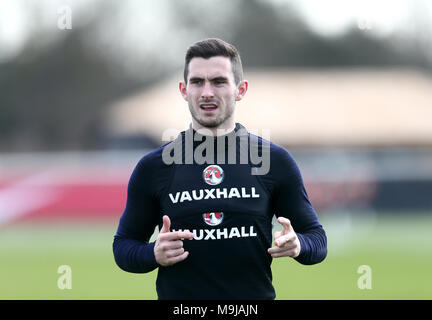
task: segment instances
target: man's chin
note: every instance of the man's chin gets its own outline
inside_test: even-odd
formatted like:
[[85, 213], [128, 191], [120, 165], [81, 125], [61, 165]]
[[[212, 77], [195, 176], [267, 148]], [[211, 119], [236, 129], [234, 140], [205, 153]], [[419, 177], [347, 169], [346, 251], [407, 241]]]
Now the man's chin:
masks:
[[211, 119], [206, 119], [200, 118], [198, 119], [194, 119], [202, 126], [208, 128], [215, 128], [219, 127], [222, 123], [222, 122], [224, 122], [219, 119], [215, 118]]
[[214, 128], [218, 128], [219, 127], [221, 123], [217, 121], [205, 122], [207, 121], [200, 121], [199, 124], [204, 127], [212, 129]]

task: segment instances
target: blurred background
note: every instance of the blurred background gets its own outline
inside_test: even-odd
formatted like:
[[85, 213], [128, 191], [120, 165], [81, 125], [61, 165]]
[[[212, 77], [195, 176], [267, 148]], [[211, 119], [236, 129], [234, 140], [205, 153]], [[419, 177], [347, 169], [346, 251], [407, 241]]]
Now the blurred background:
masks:
[[[0, 4], [0, 299], [155, 299], [156, 271], [144, 275], [123, 273], [114, 263], [111, 247], [118, 221], [125, 205], [127, 184], [133, 168], [143, 155], [162, 144], [162, 132], [167, 129], [186, 130], [190, 122], [188, 108], [178, 92], [178, 81], [182, 80], [184, 54], [192, 43], [207, 37], [220, 37], [239, 48], [249, 86], [248, 94], [237, 106], [237, 120], [251, 130], [270, 129], [272, 140], [290, 150], [301, 169], [309, 196], [327, 233], [329, 254], [325, 261], [315, 266], [302, 266], [290, 259], [275, 259], [272, 264], [277, 299], [432, 299], [432, 4], [429, 0], [329, 1], [299, 0], [173, 1], [31, 0], [2, 0]], [[60, 265], [69, 265], [72, 271], [72, 289], [59, 289]], [[371, 269], [371, 288], [363, 289], [359, 285], [362, 264]]]

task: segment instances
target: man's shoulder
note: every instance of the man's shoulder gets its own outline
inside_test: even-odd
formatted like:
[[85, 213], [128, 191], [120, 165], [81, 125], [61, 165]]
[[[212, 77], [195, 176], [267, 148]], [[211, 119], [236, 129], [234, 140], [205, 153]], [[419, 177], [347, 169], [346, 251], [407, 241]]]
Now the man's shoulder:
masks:
[[259, 145], [258, 149], [265, 159], [263, 152], [268, 152], [270, 166], [269, 171], [270, 176], [277, 177], [285, 177], [288, 175], [299, 175], [299, 169], [297, 164], [294, 158], [287, 148], [269, 140], [259, 136], [253, 134], [249, 134], [250, 140], [252, 144]]
[[266, 148], [269, 150], [271, 157], [275, 157], [276, 159], [274, 160], [282, 160], [293, 159], [292, 155], [291, 154], [286, 148], [260, 136], [256, 135], [252, 133], [249, 133], [250, 141], [251, 144], [256, 144], [261, 148]]
[[162, 157], [163, 152], [164, 148], [172, 142], [169, 142], [155, 149], [150, 151], [143, 156], [142, 157], [138, 162], [138, 166], [143, 167], [157, 167], [163, 164]]

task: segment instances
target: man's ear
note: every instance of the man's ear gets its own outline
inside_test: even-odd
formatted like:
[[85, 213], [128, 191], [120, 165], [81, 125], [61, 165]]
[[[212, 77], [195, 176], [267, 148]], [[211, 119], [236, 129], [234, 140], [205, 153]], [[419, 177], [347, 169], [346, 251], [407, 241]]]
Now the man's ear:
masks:
[[236, 97], [236, 101], [238, 101], [242, 100], [242, 99], [246, 93], [248, 89], [248, 82], [247, 80], [243, 80], [239, 83], [238, 88], [238, 92]]
[[185, 101], [188, 101], [186, 86], [185, 82], [184, 81], [180, 81], [179, 84], [179, 90], [181, 94]]

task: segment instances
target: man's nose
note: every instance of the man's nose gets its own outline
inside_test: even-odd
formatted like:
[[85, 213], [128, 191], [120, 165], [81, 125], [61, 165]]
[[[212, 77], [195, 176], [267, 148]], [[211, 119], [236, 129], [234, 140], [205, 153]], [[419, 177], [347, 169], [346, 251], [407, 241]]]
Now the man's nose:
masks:
[[214, 97], [213, 89], [210, 82], [205, 82], [203, 86], [201, 94], [202, 98], [210, 98]]

